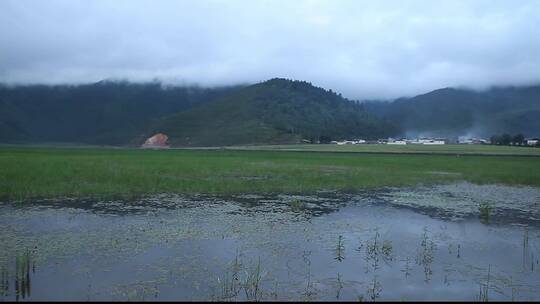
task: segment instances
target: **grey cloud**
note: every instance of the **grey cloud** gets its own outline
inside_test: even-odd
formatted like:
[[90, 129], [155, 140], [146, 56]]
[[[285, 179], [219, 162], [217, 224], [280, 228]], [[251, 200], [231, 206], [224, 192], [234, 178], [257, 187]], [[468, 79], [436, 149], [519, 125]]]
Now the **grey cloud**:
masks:
[[233, 1], [196, 0], [160, 1], [125, 0], [105, 1], [2, 0], [0, 4], [0, 82], [17, 83], [76, 83], [98, 81], [105, 78], [119, 78], [142, 81], [158, 78], [170, 83], [196, 83], [208, 86], [261, 81], [275, 76], [306, 80], [320, 86], [333, 89], [351, 98], [392, 98], [416, 94], [447, 86], [467, 86], [480, 89], [494, 85], [516, 85], [540, 82], [540, 39], [536, 29], [540, 19], [540, 1], [300, 1]]

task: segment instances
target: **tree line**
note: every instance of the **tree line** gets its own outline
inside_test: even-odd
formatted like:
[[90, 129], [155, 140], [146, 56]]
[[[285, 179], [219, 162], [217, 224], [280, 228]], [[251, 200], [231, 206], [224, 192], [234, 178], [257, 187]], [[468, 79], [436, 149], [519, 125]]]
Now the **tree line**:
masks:
[[[494, 145], [506, 145], [523, 146], [527, 145], [527, 142], [523, 134], [520, 133], [513, 136], [507, 133], [503, 133], [505, 134], [494, 135], [490, 137], [491, 144]], [[540, 147], [540, 142], [536, 143], [536, 147]]]

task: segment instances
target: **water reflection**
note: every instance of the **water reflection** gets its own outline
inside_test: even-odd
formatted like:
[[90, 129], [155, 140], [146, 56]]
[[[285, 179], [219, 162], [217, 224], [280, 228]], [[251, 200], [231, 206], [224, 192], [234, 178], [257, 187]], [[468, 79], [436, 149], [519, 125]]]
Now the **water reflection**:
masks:
[[32, 259], [30, 251], [26, 250], [24, 253], [16, 255], [14, 258], [13, 268], [9, 265], [3, 265], [0, 269], [1, 278], [0, 283], [0, 292], [3, 298], [13, 298], [17, 301], [31, 297], [32, 276], [35, 272], [35, 264]]
[[530, 248], [529, 241], [529, 229], [524, 227], [523, 234], [523, 244], [522, 248], [523, 256], [522, 260], [523, 262], [522, 266], [524, 271], [528, 271], [535, 272], [539, 265], [540, 260], [538, 256], [540, 252], [539, 248]]
[[3, 267], [1, 267], [0, 272], [1, 276], [0, 287], [0, 292], [2, 295], [2, 297], [7, 297], [9, 294], [9, 272]]
[[340, 261], [338, 262], [342, 262], [345, 258], [344, 256], [345, 248], [343, 242], [343, 236], [341, 235], [339, 235], [338, 242], [336, 246], [335, 252], [335, 256], [336, 255], [334, 259]]

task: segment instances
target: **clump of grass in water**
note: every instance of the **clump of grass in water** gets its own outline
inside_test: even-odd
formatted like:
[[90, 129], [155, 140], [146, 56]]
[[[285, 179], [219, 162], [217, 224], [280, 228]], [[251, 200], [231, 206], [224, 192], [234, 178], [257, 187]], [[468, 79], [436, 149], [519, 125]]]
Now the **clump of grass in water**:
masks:
[[489, 223], [489, 219], [490, 215], [491, 207], [488, 203], [484, 202], [483, 202], [479, 204], [479, 211], [480, 215], [479, 215], [481, 223], [487, 224]]
[[237, 253], [231, 268], [226, 273], [222, 279], [218, 277], [219, 290], [220, 294], [218, 298], [220, 300], [236, 300], [242, 291], [244, 291], [245, 299], [248, 301], [259, 301], [262, 297], [261, 282], [264, 275], [262, 270], [260, 257], [255, 267], [246, 269], [242, 272], [243, 265], [241, 262]]
[[[367, 262], [372, 262], [371, 266], [373, 267], [373, 270], [377, 270], [379, 267], [379, 261], [381, 257], [384, 262], [392, 261], [392, 255], [393, 247], [391, 241], [387, 240], [380, 241], [380, 233], [376, 227], [374, 237], [370, 240], [366, 241], [365, 247], [366, 249], [366, 255], [365, 257]], [[361, 246], [356, 250], [360, 251], [364, 246], [362, 243]]]
[[382, 286], [378, 280], [377, 281], [377, 276], [374, 276], [373, 282], [372, 283], [368, 288], [368, 293], [372, 301], [374, 301], [378, 298], [380, 297], [380, 293], [382, 292]]
[[218, 277], [217, 279], [220, 290], [220, 294], [219, 299], [222, 300], [228, 300], [235, 299], [238, 295], [241, 289], [239, 273], [242, 266], [239, 259], [239, 254], [237, 250], [236, 256], [230, 269], [231, 270], [226, 272], [223, 279]]
[[245, 294], [247, 300], [257, 301], [260, 300], [261, 295], [260, 284], [262, 277], [260, 256], [258, 262], [254, 270], [245, 271], [246, 275], [242, 283], [242, 286], [244, 290]]
[[385, 240], [381, 248], [381, 252], [382, 252], [384, 256], [391, 260], [392, 258], [391, 254], [393, 249], [391, 241]]
[[296, 199], [288, 202], [289, 205], [295, 210], [305, 209], [306, 203], [298, 199]]

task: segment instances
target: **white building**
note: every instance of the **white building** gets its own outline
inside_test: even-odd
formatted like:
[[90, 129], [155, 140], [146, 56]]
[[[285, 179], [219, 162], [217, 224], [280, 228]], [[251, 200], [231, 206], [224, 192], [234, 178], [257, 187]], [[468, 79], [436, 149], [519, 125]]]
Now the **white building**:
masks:
[[427, 145], [443, 145], [445, 144], [445, 140], [443, 139], [433, 139], [426, 141], [422, 144]]
[[526, 139], [526, 144], [529, 146], [536, 146], [540, 140], [539, 138], [529, 138], [531, 139]]
[[332, 141], [332, 143], [340, 145], [353, 144], [351, 145], [358, 144], [362, 144], [366, 143], [366, 140], [360, 139], [356, 139], [354, 140], [348, 140], [336, 141]]
[[473, 139], [471, 138], [467, 138], [461, 137], [458, 139], [458, 143], [461, 144], [473, 144]]
[[438, 138], [434, 139], [430, 138], [416, 138], [418, 139], [410, 140], [406, 140], [409, 144], [426, 145], [443, 145], [447, 142], [446, 141], [445, 139]]
[[395, 140], [393, 141], [388, 141], [387, 145], [388, 144], [389, 145], [405, 145], [407, 144], [406, 141], [402, 140]]
[[461, 144], [489, 144], [490, 142], [490, 141], [485, 139], [479, 138], [469, 138], [461, 137], [458, 139], [458, 143]]

